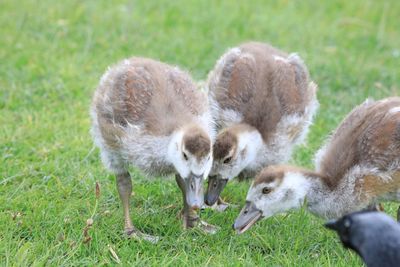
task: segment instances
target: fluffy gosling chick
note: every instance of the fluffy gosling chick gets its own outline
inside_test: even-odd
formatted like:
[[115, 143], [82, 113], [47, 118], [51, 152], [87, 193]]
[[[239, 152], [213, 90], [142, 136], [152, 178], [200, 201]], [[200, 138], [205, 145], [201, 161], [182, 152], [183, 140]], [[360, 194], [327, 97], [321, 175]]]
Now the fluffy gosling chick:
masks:
[[132, 191], [131, 178], [127, 168], [131, 165], [135, 166], [146, 174], [160, 176], [176, 174], [176, 180], [183, 194], [184, 208], [183, 213], [184, 227], [193, 227], [196, 223], [198, 218], [195, 211], [203, 205], [203, 181], [208, 175], [212, 165], [211, 141], [214, 134], [211, 125], [212, 121], [208, 111], [207, 96], [196, 89], [195, 85], [189, 74], [177, 68], [154, 60], [143, 58], [130, 58], [119, 63], [111, 68], [104, 74], [94, 95], [91, 108], [92, 124], [92, 132], [95, 142], [101, 151], [101, 157], [104, 165], [116, 175], [117, 186], [123, 207], [125, 222], [125, 231], [128, 235], [132, 235], [156, 242], [156, 238], [140, 233], [134, 226], [130, 217], [129, 202]]
[[337, 218], [354, 211], [364, 209], [371, 204], [384, 200], [395, 201], [400, 201], [400, 97], [395, 97], [376, 101], [367, 101], [357, 107], [347, 116], [328, 141], [316, 154], [316, 172], [310, 171], [290, 166], [270, 166], [261, 171], [253, 183], [247, 195], [247, 202], [235, 222], [234, 227], [239, 233], [243, 232], [262, 217], [266, 218], [285, 211], [300, 208], [305, 201], [307, 209], [316, 215], [326, 218]]
[[318, 106], [318, 102], [316, 97], [317, 85], [310, 80], [308, 71], [301, 58], [296, 54], [287, 54], [267, 44], [255, 42], [248, 42], [226, 52], [216, 64], [214, 70], [210, 72], [207, 83], [212, 114], [217, 127], [220, 131], [213, 147], [214, 160], [211, 174], [209, 178], [207, 191], [205, 199], [206, 204], [213, 206], [228, 181], [239, 175], [242, 179], [252, 177], [264, 167], [268, 165], [286, 162], [290, 157], [294, 146], [304, 140]]

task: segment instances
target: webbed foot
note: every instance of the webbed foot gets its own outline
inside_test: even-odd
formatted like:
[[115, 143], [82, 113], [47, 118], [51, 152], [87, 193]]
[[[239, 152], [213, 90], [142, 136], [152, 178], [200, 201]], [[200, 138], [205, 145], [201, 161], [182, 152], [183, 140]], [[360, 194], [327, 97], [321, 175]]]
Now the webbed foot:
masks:
[[199, 229], [200, 229], [204, 232], [208, 234], [213, 234], [217, 233], [217, 232], [220, 228], [220, 227], [212, 225], [202, 220], [200, 220], [198, 225]]
[[218, 212], [223, 212], [229, 207], [237, 207], [237, 205], [232, 204], [225, 202], [220, 196], [218, 200], [214, 205], [210, 206], [204, 206], [203, 209], [205, 208], [209, 208]]
[[199, 216], [195, 210], [189, 209], [183, 209], [181, 213], [181, 214], [183, 221], [183, 228], [186, 229], [196, 227], [199, 221]]
[[154, 244], [158, 242], [160, 239], [160, 237], [156, 236], [151, 236], [153, 235], [145, 234], [134, 227], [132, 228], [125, 228], [124, 233], [125, 231], [125, 235], [129, 238], [133, 238], [139, 240], [139, 241], [144, 240]]

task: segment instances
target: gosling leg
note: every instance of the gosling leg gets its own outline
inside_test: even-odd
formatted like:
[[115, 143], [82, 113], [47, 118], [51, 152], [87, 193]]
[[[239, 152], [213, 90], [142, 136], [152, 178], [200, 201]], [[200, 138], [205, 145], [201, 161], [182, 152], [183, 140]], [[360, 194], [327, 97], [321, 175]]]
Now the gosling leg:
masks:
[[203, 205], [202, 210], [206, 210], [204, 209], [209, 208], [218, 212], [224, 212], [228, 207], [232, 207], [233, 208], [238, 207], [237, 205], [226, 202], [220, 197], [219, 197], [217, 201], [214, 205], [210, 206], [208, 206], [205, 204]]
[[130, 197], [132, 193], [132, 183], [131, 178], [129, 172], [123, 172], [125, 173], [118, 174], [116, 175], [117, 181], [117, 187], [119, 195], [119, 196], [121, 200], [123, 208], [124, 220], [124, 230], [127, 235], [129, 235], [135, 230], [136, 230], [133, 225], [130, 216]]
[[221, 197], [219, 197], [217, 203], [217, 209], [215, 210], [222, 212], [226, 210], [229, 206], [234, 207], [236, 206], [234, 205], [224, 201]]
[[132, 193], [132, 184], [131, 177], [128, 171], [117, 175], [116, 174], [117, 182], [117, 187], [122, 204], [123, 208], [124, 220], [124, 230], [125, 234], [129, 237], [134, 237], [134, 238], [146, 240], [152, 243], [155, 243], [160, 239], [157, 237], [145, 234], [139, 231], [133, 224], [130, 217], [130, 197]]

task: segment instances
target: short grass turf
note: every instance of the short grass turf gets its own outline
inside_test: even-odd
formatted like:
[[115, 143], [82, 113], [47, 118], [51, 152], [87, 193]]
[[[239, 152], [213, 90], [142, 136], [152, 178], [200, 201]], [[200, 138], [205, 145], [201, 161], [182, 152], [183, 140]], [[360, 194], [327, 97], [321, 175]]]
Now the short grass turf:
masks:
[[[221, 227], [220, 232], [212, 236], [203, 234], [195, 230], [183, 231], [177, 215], [181, 206], [181, 195], [173, 179], [147, 179], [133, 169], [134, 196], [131, 202], [133, 222], [142, 230], [163, 237], [157, 245], [125, 239], [122, 235], [122, 212], [113, 177], [100, 163], [98, 149], [94, 149], [89, 132], [90, 122], [88, 112], [91, 97], [100, 77], [107, 67], [121, 59], [134, 55], [151, 57], [188, 69], [197, 80], [203, 79], [219, 57], [226, 49], [247, 40], [266, 41], [288, 52], [297, 51], [306, 61], [313, 79], [319, 84], [318, 98], [321, 104], [315, 123], [311, 128], [307, 144], [296, 150], [292, 163], [312, 168], [312, 156], [327, 136], [353, 107], [369, 97], [377, 99], [400, 94], [399, 62], [400, 58], [399, 1], [334, 0], [330, 1], [159, 1], [22, 1], [2, 0], [0, 6], [0, 266], [50, 265], [54, 266], [109, 265], [115, 264], [148, 266], [152, 265], [253, 266], [356, 266], [362, 264], [356, 255], [342, 248], [336, 236], [322, 227], [322, 221], [301, 210], [262, 221], [243, 235], [235, 235], [230, 227], [240, 207], [230, 209], [225, 213], [206, 211], [201, 214], [202, 218]], [[249, 183], [231, 183], [222, 194], [226, 201], [239, 205], [243, 204]], [[93, 226], [88, 230], [89, 242], [83, 233], [87, 219], [93, 215]], [[101, 192], [96, 209], [95, 181], [101, 185]], [[396, 204], [385, 204], [387, 211], [394, 216]]]

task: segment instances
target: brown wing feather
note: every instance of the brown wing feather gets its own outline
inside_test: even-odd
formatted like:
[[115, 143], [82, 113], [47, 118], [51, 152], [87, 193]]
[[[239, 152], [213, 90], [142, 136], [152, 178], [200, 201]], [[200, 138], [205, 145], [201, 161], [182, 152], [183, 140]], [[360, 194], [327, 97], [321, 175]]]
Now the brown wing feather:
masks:
[[154, 90], [154, 81], [151, 79], [152, 75], [147, 69], [142, 66], [134, 66], [131, 62], [135, 60], [131, 58], [131, 61], [125, 61], [110, 69], [97, 89], [94, 99], [94, 104], [97, 111], [97, 116], [119, 126], [126, 126], [129, 122], [134, 124], [143, 118], [141, 117], [150, 104]]
[[[205, 96], [201, 92], [197, 90], [193, 81], [188, 73], [182, 71], [177, 68], [154, 60], [142, 58], [132, 58], [122, 62], [111, 68], [103, 78], [95, 94], [93, 105], [94, 105], [97, 113], [98, 121], [102, 120], [102, 125], [109, 125], [105, 128], [122, 128], [129, 124], [137, 125], [141, 127], [150, 134], [157, 135], [168, 135], [174, 130], [186, 123], [194, 121], [195, 117], [204, 113], [207, 109], [207, 101]], [[105, 132], [113, 132], [109, 130], [104, 129]]]
[[[208, 79], [212, 81], [209, 85], [211, 93], [213, 94], [221, 109], [232, 109], [239, 112], [243, 118], [243, 122], [257, 128], [262, 135], [265, 142], [276, 128], [276, 126], [284, 115], [288, 115], [294, 113], [302, 113], [311, 99], [315, 97], [315, 87], [309, 88], [309, 78], [308, 71], [299, 57], [293, 57], [286, 54], [269, 45], [255, 42], [250, 42], [242, 45], [235, 50], [231, 50], [222, 57], [224, 64], [221, 71], [217, 69], [221, 67], [219, 62], [214, 71], [214, 75], [219, 75], [219, 79]], [[280, 57], [283, 60], [276, 60], [276, 56]], [[212, 82], [218, 80], [217, 85]]]
[[338, 177], [340, 177], [347, 171], [349, 167], [354, 165], [357, 159], [356, 140], [353, 138], [358, 135], [356, 131], [357, 129], [361, 129], [361, 125], [367, 116], [369, 108], [375, 102], [371, 101], [367, 101], [358, 106], [350, 112], [334, 132], [330, 138], [329, 143], [319, 167], [321, 173], [324, 173], [327, 178], [327, 185], [336, 186], [338, 182]]
[[364, 134], [358, 144], [360, 151], [360, 160], [373, 165], [382, 170], [390, 168], [393, 163], [397, 161], [400, 165], [400, 142], [398, 138], [398, 130], [400, 123], [400, 112], [392, 113], [389, 111], [395, 107], [400, 107], [400, 98], [396, 99], [393, 99], [388, 102], [378, 104], [371, 112], [374, 116], [370, 125], [366, 129]]
[[219, 77], [218, 78], [218, 84], [209, 87], [213, 93], [217, 102], [222, 109], [231, 109], [243, 113], [253, 93], [255, 85], [255, 76], [256, 68], [254, 60], [250, 57], [244, 57], [240, 55], [232, 53], [232, 54], [227, 55]]
[[400, 156], [400, 149], [399, 142], [397, 138], [397, 128], [400, 122], [400, 112], [391, 114], [389, 110], [395, 107], [400, 107], [400, 98], [390, 98], [385, 100], [373, 102], [366, 102], [354, 109], [344, 120], [332, 136], [320, 166], [321, 173], [325, 173], [327, 184], [333, 187], [337, 185], [346, 172], [352, 167], [358, 164], [365, 164], [383, 170], [387, 170], [392, 167], [393, 163], [398, 163]]
[[373, 175], [367, 175], [362, 178], [357, 180], [355, 186], [355, 190], [359, 195], [361, 200], [366, 201], [364, 202], [370, 203], [380, 197], [389, 193], [396, 193], [400, 186], [400, 171], [398, 171], [393, 174], [390, 180], [383, 182], [381, 178]]
[[148, 107], [151, 101], [155, 88], [155, 82], [157, 81], [152, 80], [152, 76], [149, 71], [144, 68], [141, 67], [137, 68], [131, 68], [127, 71], [126, 76], [124, 75], [121, 80], [121, 88], [125, 88], [126, 94], [121, 96], [125, 110], [119, 115], [124, 117], [131, 123], [135, 123], [141, 120], [143, 115]]
[[[255, 87], [255, 74], [256, 68], [254, 60], [248, 57], [240, 57], [235, 63], [232, 70], [228, 86], [227, 94], [225, 100], [228, 100], [226, 104], [230, 109], [238, 110], [243, 113], [247, 110], [244, 109], [248, 106], [249, 102], [253, 96]], [[224, 106], [225, 103], [220, 103]]]

